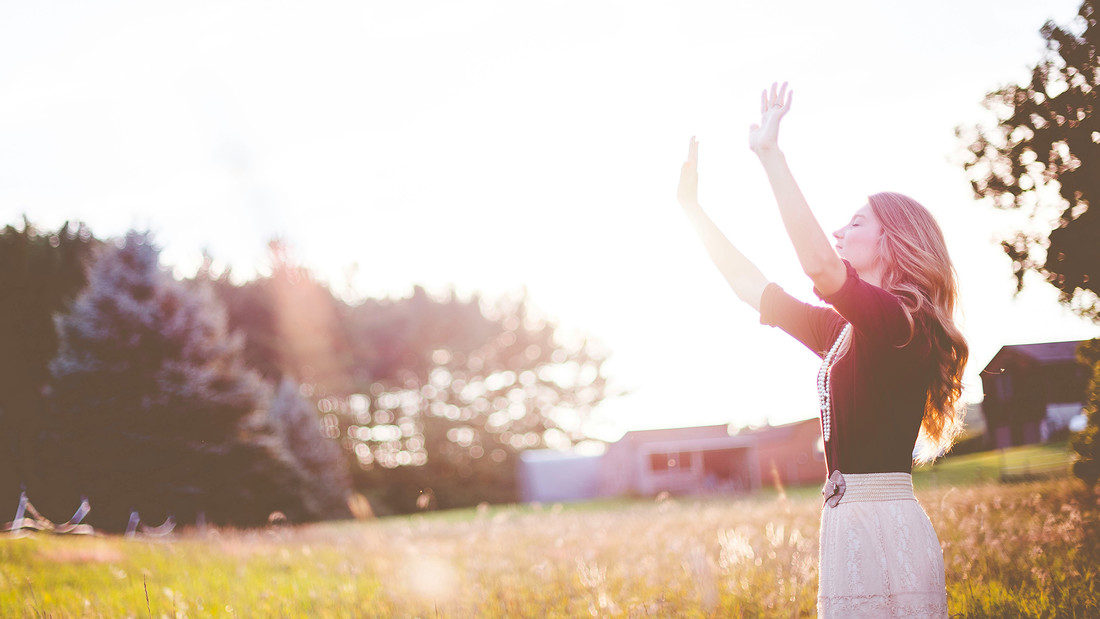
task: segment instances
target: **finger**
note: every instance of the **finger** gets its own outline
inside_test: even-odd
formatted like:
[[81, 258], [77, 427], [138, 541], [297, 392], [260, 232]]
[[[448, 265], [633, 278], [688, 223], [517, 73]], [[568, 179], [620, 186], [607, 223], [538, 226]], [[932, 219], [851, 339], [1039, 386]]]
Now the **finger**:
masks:
[[785, 96], [788, 88], [788, 83], [784, 81], [779, 90], [776, 103], [780, 105], [784, 103]]
[[690, 152], [690, 159], [693, 163], [697, 163], [698, 159], [698, 142], [693, 136]]
[[793, 98], [793, 90], [781, 95], [779, 100], [775, 103], [778, 113], [778, 117], [781, 118], [790, 110], [790, 105]]
[[771, 86], [769, 102], [770, 104], [774, 104], [777, 98], [777, 83], [773, 82]]
[[767, 99], [767, 93], [766, 89], [761, 92], [761, 99], [760, 110], [762, 114], [766, 112], [768, 106]]

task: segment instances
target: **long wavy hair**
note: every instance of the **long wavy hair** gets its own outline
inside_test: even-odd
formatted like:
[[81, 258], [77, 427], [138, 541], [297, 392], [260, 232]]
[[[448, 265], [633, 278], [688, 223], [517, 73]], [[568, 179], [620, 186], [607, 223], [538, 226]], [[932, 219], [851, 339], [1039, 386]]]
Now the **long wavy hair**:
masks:
[[928, 391], [919, 437], [920, 446], [915, 456], [917, 462], [928, 462], [948, 451], [962, 430], [964, 407], [960, 401], [962, 389], [962, 376], [968, 357], [968, 346], [954, 319], [958, 297], [957, 276], [948, 252], [942, 230], [930, 212], [915, 200], [897, 193], [885, 192], [869, 196], [869, 206], [882, 227], [875, 258], [882, 271], [881, 287], [899, 297], [912, 329], [916, 321], [921, 321], [927, 328], [931, 344], [931, 354], [935, 367]]

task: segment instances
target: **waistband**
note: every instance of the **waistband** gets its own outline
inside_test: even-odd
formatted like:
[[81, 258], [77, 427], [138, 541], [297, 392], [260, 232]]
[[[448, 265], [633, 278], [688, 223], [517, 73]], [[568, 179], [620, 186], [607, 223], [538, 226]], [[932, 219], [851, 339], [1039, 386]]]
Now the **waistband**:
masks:
[[842, 474], [845, 488], [839, 503], [885, 501], [894, 500], [915, 500], [911, 473], [891, 472], [889, 473], [852, 474]]

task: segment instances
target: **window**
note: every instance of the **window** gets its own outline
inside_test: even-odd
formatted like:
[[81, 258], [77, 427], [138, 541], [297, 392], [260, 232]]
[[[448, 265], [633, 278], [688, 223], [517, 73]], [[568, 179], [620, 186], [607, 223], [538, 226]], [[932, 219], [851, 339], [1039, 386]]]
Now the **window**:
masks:
[[650, 471], [657, 473], [687, 472], [691, 470], [695, 454], [691, 452], [680, 451], [682, 452], [658, 452], [650, 455]]

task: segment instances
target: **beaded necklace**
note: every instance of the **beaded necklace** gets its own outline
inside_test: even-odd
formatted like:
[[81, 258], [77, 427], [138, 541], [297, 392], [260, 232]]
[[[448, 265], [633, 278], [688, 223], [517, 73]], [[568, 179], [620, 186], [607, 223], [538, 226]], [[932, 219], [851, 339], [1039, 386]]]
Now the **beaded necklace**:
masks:
[[844, 327], [829, 351], [825, 354], [818, 376], [818, 388], [819, 404], [823, 426], [823, 439], [829, 442], [831, 434], [831, 419], [832, 415], [831, 402], [831, 369], [841, 345], [852, 329], [849, 322]]

